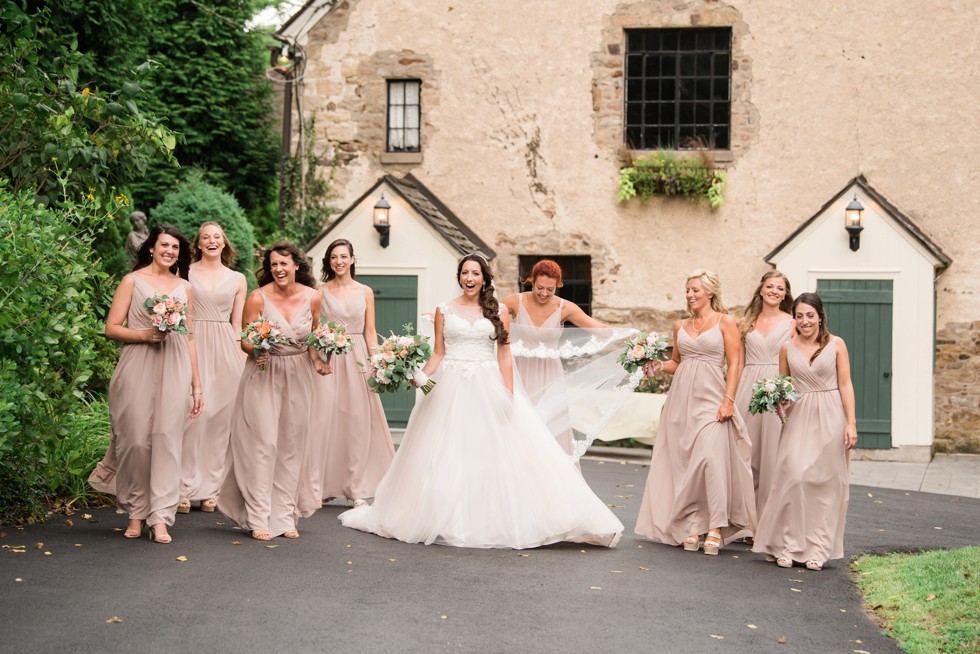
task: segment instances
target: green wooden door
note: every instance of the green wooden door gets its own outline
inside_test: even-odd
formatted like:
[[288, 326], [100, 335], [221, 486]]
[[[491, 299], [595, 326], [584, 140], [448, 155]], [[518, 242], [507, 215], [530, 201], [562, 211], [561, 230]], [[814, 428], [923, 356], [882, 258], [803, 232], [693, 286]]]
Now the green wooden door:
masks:
[[[418, 330], [417, 320], [418, 312], [417, 305], [418, 285], [417, 276], [358, 275], [357, 280], [373, 289], [375, 297], [375, 320], [378, 333], [381, 338], [387, 337], [390, 332], [400, 333], [405, 323], [412, 323]], [[401, 428], [406, 425], [415, 401], [415, 392], [385, 394], [381, 396], [389, 426], [393, 428]]]
[[889, 280], [818, 280], [817, 289], [824, 303], [831, 333], [841, 337], [846, 343], [850, 359], [852, 379], [855, 392], [858, 435], [857, 448], [891, 448], [891, 409], [892, 387], [891, 370], [892, 360], [893, 282]]

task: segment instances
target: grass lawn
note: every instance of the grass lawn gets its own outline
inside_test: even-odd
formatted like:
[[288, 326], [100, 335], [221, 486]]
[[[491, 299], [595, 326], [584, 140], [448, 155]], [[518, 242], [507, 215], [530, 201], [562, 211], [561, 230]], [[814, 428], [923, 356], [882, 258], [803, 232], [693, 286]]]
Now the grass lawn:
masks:
[[942, 550], [913, 554], [898, 554], [862, 557], [852, 565], [857, 584], [865, 597], [868, 609], [878, 616], [885, 633], [896, 639], [902, 649], [912, 654], [955, 653], [980, 653], [980, 546], [953, 550]]

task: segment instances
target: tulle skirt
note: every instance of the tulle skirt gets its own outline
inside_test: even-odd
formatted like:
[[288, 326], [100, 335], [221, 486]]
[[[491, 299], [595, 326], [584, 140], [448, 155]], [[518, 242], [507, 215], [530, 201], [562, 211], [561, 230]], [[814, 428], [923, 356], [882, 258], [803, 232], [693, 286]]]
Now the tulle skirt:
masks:
[[567, 454], [563, 451], [522, 392], [513, 397], [505, 389], [496, 361], [460, 363], [446, 360], [436, 375], [437, 387], [417, 403], [390, 469], [378, 487], [373, 506], [355, 508], [339, 516], [345, 526], [412, 543], [434, 543], [473, 548], [530, 548], [565, 540], [614, 547], [624, 527], [589, 487]]

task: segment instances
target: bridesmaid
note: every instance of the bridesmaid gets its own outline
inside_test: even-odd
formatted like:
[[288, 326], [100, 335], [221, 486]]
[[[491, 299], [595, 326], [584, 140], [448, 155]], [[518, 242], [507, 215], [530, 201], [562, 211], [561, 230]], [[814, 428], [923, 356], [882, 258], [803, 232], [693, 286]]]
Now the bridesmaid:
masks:
[[[532, 349], [541, 345], [553, 349], [558, 349], [561, 333], [560, 327], [567, 321], [580, 328], [609, 328], [605, 324], [587, 315], [580, 307], [557, 296], [557, 289], [562, 287], [562, 270], [556, 262], [546, 259], [537, 262], [525, 282], [532, 285], [532, 290], [507, 296], [502, 301], [510, 313], [513, 325], [526, 327], [524, 345]], [[524, 388], [533, 404], [537, 404], [546, 389], [564, 375], [561, 358], [529, 357], [515, 357], [515, 364]], [[570, 456], [574, 451], [573, 433], [570, 429], [556, 436], [559, 443]]]
[[771, 487], [782, 424], [778, 416], [771, 413], [750, 414], [749, 409], [754, 384], [759, 380], [779, 374], [779, 352], [782, 344], [789, 340], [793, 321], [791, 313], [793, 299], [789, 280], [782, 272], [772, 270], [765, 273], [746, 308], [739, 327], [744, 348], [742, 360], [743, 368], [735, 396], [737, 408], [745, 423], [752, 450], [752, 469], [757, 515], [761, 516]]
[[[148, 524], [150, 541], [171, 543], [168, 527], [173, 524], [178, 503], [181, 443], [187, 417], [196, 418], [204, 407], [193, 334], [192, 313], [193, 291], [186, 279], [190, 260], [190, 243], [175, 227], [164, 225], [154, 227], [138, 251], [134, 271], [123, 278], [114, 295], [105, 326], [105, 337], [122, 343], [119, 360], [109, 384], [109, 400], [112, 438], [110, 446], [116, 463], [115, 488], [118, 506], [130, 516], [125, 538], [140, 538], [143, 523]], [[186, 301], [188, 336], [153, 329], [144, 301], [157, 295], [166, 295]]]
[[355, 281], [355, 261], [352, 244], [341, 238], [331, 243], [325, 253], [322, 264], [324, 284], [320, 286], [320, 323], [333, 322], [340, 324], [353, 339], [353, 349], [350, 354], [332, 358], [333, 375], [317, 380], [312, 419], [311, 447], [314, 470], [314, 490], [325, 502], [337, 497], [353, 500], [354, 507], [367, 504], [366, 499], [374, 497], [377, 486], [386, 473], [394, 455], [394, 449], [380, 397], [367, 386], [364, 366], [370, 360], [368, 346], [378, 343], [375, 325], [374, 296], [372, 289]]
[[242, 320], [247, 324], [262, 316], [279, 324], [289, 341], [258, 353], [251, 344], [242, 342], [241, 347], [249, 356], [237, 392], [228, 450], [227, 473], [219, 493], [218, 508], [255, 539], [266, 541], [276, 536], [298, 538], [296, 519], [312, 515], [320, 506], [313, 494], [308, 441], [309, 422], [314, 392], [315, 374], [328, 374], [331, 370], [306, 343], [309, 333], [318, 326], [321, 297], [317, 292], [309, 261], [295, 245], [281, 240], [265, 252], [258, 288], [247, 297]]
[[[675, 324], [673, 359], [647, 365], [646, 373], [665, 371], [675, 376], [663, 410], [636, 528], [637, 535], [670, 545], [682, 545], [687, 551], [698, 551], [704, 533], [703, 548], [705, 554], [716, 556], [725, 539], [731, 539], [741, 532], [754, 530], [756, 520], [750, 463], [751, 453], [744, 426], [733, 399], [741, 367], [741, 343], [737, 326], [722, 303], [720, 279], [714, 273], [698, 270], [688, 276], [685, 295], [690, 317]], [[722, 370], [727, 361], [727, 376]]]
[[199, 356], [200, 377], [208, 403], [198, 420], [189, 423], [184, 431], [178, 513], [189, 513], [192, 501], [200, 500], [200, 511], [214, 512], [216, 499], [223, 478], [232, 414], [237, 386], [228, 381], [240, 379], [246, 358], [238, 344], [247, 289], [245, 276], [231, 269], [236, 253], [220, 225], [214, 222], [205, 222], [199, 228], [193, 246], [194, 253], [189, 278], [195, 295], [195, 339]]
[[797, 336], [780, 347], [780, 373], [793, 375], [802, 398], [792, 406], [792, 414], [782, 431], [773, 484], [765, 510], [760, 519], [753, 551], [764, 553], [781, 567], [791, 567], [794, 561], [802, 563], [810, 570], [820, 570], [828, 560], [842, 558], [845, 521], [849, 496], [849, 451], [857, 442], [855, 401], [847, 349], [843, 340], [830, 334], [821, 298], [816, 293], [803, 293], [794, 301], [793, 312]]

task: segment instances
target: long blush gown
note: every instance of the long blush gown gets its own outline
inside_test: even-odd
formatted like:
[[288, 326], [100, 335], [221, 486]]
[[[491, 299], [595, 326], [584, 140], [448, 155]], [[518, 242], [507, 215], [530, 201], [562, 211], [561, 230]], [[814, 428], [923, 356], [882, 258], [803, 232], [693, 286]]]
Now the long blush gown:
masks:
[[445, 359], [433, 377], [439, 384], [415, 405], [400, 447], [389, 470], [377, 490], [374, 504], [350, 510], [340, 515], [342, 525], [407, 542], [482, 548], [530, 548], [560, 541], [584, 542], [611, 547], [617, 542], [624, 527], [588, 486], [523, 394], [509, 394], [498, 367], [493, 325], [476, 308], [472, 309], [451, 302], [438, 307], [444, 318]]
[[353, 341], [353, 349], [349, 354], [330, 358], [332, 374], [316, 378], [316, 392], [311, 421], [311, 448], [314, 470], [314, 488], [316, 496], [325, 500], [329, 498], [365, 499], [374, 497], [376, 489], [391, 463], [394, 453], [390, 432], [379, 396], [368, 387], [366, 378], [370, 357], [364, 335], [365, 312], [366, 308], [363, 287], [356, 293], [348, 306], [344, 306], [325, 288], [321, 288], [321, 325], [331, 321], [342, 325]]
[[288, 323], [274, 304], [263, 292], [264, 316], [279, 323], [289, 342], [272, 346], [270, 359], [263, 371], [250, 356], [238, 387], [228, 451], [227, 473], [218, 497], [218, 509], [243, 529], [249, 531], [267, 531], [274, 537], [295, 529], [298, 518], [311, 516], [321, 506], [313, 491], [308, 442], [309, 420], [314, 392], [315, 370], [308, 354], [307, 338], [312, 328], [312, 317], [308, 308], [301, 310], [292, 323]]
[[[544, 390], [562, 378], [564, 373], [561, 359], [553, 357], [549, 358], [529, 357], [514, 357], [514, 361], [522, 383], [532, 403], [537, 404]], [[519, 302], [517, 314], [512, 324], [520, 325], [529, 328], [521, 331], [525, 336], [525, 348], [532, 349], [542, 346], [554, 350], [558, 350], [561, 333], [561, 315], [565, 300], [561, 299], [558, 308], [540, 325], [535, 325], [523, 303], [523, 294], [518, 294]], [[556, 440], [569, 455], [573, 455], [574, 447], [573, 431], [569, 429], [556, 435]]]
[[677, 343], [681, 356], [664, 406], [636, 527], [636, 534], [651, 540], [677, 546], [689, 536], [718, 530], [726, 541], [743, 531], [753, 532], [756, 522], [751, 469], [751, 448], [746, 436], [744, 423], [737, 409], [729, 422], [718, 422], [717, 412], [724, 399], [726, 382], [722, 367], [726, 359], [723, 335], [718, 324], [693, 339], [683, 328], [678, 330]]
[[755, 330], [750, 331], [745, 337], [745, 366], [741, 374], [735, 397], [735, 404], [743, 418], [752, 449], [751, 463], [755, 492], [757, 517], [762, 514], [773, 480], [782, 424], [779, 417], [774, 413], [750, 414], [749, 409], [754, 384], [759, 380], [779, 375], [779, 352], [782, 344], [790, 339], [792, 321], [789, 320], [773, 328], [765, 337]]
[[196, 277], [192, 268], [189, 278], [194, 291], [194, 336], [205, 407], [197, 419], [189, 419], [184, 432], [180, 480], [180, 497], [192, 500], [216, 499], [224, 476], [229, 436], [238, 382], [244, 369], [246, 356], [239, 346], [239, 336], [231, 326], [230, 320], [241, 274], [228, 271], [227, 278], [212, 289]]
[[[182, 435], [193, 404], [191, 393], [192, 373], [186, 336], [171, 332], [161, 344], [122, 343], [120, 357], [108, 387], [112, 438], [103, 471], [103, 485], [97, 482], [92, 485], [107, 492], [114, 490], [119, 508], [128, 513], [130, 519], [145, 520], [149, 526], [162, 523], [173, 526], [179, 495], [178, 491]], [[134, 274], [135, 284], [127, 317], [127, 326], [131, 329], [152, 329], [149, 314], [143, 305], [145, 300], [159, 294], [148, 282]], [[186, 301], [187, 282], [180, 280], [174, 290], [164, 294]]]
[[849, 496], [849, 454], [843, 438], [847, 422], [837, 382], [836, 337], [832, 338], [812, 363], [792, 345], [787, 346], [787, 356], [790, 372], [802, 397], [796, 402], [782, 431], [773, 485], [755, 537], [753, 550], [802, 563], [812, 560], [822, 562], [843, 557], [843, 540]]

